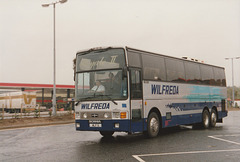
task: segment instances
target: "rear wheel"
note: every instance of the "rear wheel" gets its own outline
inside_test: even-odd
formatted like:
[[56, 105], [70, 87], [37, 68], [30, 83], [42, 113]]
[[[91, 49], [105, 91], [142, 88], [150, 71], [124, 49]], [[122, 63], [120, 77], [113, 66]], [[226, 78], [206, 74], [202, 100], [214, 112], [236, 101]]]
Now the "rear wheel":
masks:
[[148, 120], [147, 129], [147, 133], [148, 137], [156, 137], [158, 135], [160, 128], [160, 124], [158, 115], [154, 112], [153, 112], [149, 115]]
[[202, 125], [205, 129], [209, 128], [210, 122], [210, 115], [208, 110], [206, 108], [203, 112], [202, 117]]
[[104, 137], [112, 137], [112, 136], [114, 133], [114, 131], [100, 131], [100, 134]]
[[211, 114], [210, 121], [210, 125], [211, 127], [215, 127], [216, 126], [217, 118], [217, 113], [215, 109], [212, 109]]

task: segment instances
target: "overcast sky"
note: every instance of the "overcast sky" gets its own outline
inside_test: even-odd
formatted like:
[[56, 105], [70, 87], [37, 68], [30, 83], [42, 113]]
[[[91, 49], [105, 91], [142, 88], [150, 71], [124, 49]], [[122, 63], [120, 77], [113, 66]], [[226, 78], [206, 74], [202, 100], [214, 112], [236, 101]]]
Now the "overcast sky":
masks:
[[[225, 67], [226, 68], [227, 84], [232, 86], [231, 61], [227, 61], [223, 58], [240, 56], [240, 0], [69, 0], [65, 4], [56, 4], [56, 41], [57, 63], [57, 76], [56, 80], [57, 84], [74, 84], [73, 79], [72, 61], [75, 57], [77, 51], [79, 50], [102, 46], [126, 46], [177, 57], [187, 56], [205, 61], [207, 63]], [[53, 7], [44, 8], [40, 5], [44, 3], [55, 2], [48, 0], [0, 0], [0, 82], [17, 83], [34, 83], [53, 84]], [[240, 60], [234, 60], [235, 80], [235, 85], [240, 86]]]

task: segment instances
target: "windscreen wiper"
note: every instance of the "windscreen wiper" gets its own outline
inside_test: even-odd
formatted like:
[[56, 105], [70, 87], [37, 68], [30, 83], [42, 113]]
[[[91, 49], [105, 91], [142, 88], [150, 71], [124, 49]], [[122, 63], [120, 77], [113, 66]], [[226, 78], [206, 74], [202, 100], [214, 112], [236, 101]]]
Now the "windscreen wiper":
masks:
[[80, 102], [86, 99], [95, 98], [95, 96], [90, 96], [88, 97], [82, 98], [77, 100], [75, 105], [77, 106]]
[[118, 103], [113, 100], [115, 99], [113, 99], [108, 95], [97, 95], [99, 96], [103, 96], [101, 97], [105, 96], [109, 99], [116, 105], [118, 105]]
[[81, 101], [80, 99], [76, 101], [75, 106], [77, 106], [82, 100]]
[[115, 99], [113, 99], [108, 95], [95, 95], [97, 96], [93, 95], [95, 96], [91, 96], [84, 98], [82, 98], [77, 100], [75, 105], [77, 106], [80, 102], [86, 99], [89, 99], [97, 97], [104, 97], [105, 96], [109, 99], [116, 105], [118, 105], [118, 103], [113, 100]]

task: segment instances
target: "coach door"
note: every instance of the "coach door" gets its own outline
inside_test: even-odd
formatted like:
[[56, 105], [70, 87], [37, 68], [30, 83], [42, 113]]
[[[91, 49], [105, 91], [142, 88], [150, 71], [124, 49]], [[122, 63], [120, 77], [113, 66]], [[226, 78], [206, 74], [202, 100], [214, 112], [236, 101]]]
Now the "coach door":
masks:
[[143, 131], [143, 119], [142, 121], [143, 115], [143, 110], [142, 101], [143, 103], [142, 96], [142, 79], [141, 70], [137, 68], [131, 68], [130, 71], [130, 94], [131, 102], [130, 100], [131, 106], [131, 130], [132, 132], [136, 132]]

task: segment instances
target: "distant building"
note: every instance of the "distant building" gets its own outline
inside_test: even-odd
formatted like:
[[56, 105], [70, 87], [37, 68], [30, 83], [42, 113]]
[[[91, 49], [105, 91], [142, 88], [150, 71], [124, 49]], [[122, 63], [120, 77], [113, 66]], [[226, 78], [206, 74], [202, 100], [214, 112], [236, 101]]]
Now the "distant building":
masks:
[[[12, 92], [17, 91], [36, 91], [37, 93], [37, 101], [35, 102], [41, 106], [45, 106], [47, 109], [52, 107], [52, 103], [53, 85], [51, 84], [37, 84], [19, 83], [0, 83], [0, 93]], [[76, 87], [73, 85], [56, 85], [56, 93], [57, 105], [57, 109], [62, 108], [66, 109], [70, 107], [72, 108], [73, 106], [74, 105], [69, 102], [72, 98], [74, 98], [75, 92], [74, 88]]]

